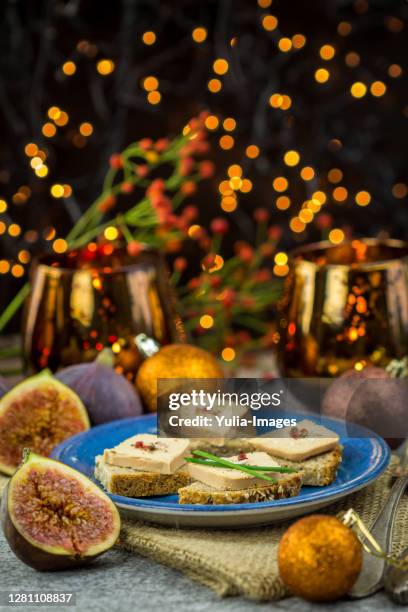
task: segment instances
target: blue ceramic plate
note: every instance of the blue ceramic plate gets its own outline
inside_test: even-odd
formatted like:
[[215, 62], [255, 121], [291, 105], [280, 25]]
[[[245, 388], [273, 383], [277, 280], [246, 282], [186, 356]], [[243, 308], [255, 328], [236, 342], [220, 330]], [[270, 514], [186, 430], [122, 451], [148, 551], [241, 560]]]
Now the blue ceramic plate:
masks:
[[[170, 495], [135, 499], [114, 495], [109, 495], [121, 510], [131, 514], [136, 518], [176, 526], [237, 527], [266, 524], [304, 514], [314, 511], [366, 486], [378, 477], [385, 470], [390, 458], [390, 449], [384, 440], [375, 434], [355, 425], [347, 424], [348, 436], [345, 436], [345, 424], [334, 419], [319, 417], [318, 422], [338, 433], [344, 449], [343, 460], [335, 482], [325, 487], [303, 487], [299, 495], [293, 498], [249, 504], [209, 505], [179, 505], [177, 495]], [[93, 474], [96, 455], [102, 454], [104, 448], [111, 448], [127, 438], [138, 433], [156, 433], [156, 415], [147, 415], [140, 417], [115, 421], [95, 427], [86, 432], [76, 435], [57, 447], [53, 453], [52, 457], [75, 468], [95, 481]]]

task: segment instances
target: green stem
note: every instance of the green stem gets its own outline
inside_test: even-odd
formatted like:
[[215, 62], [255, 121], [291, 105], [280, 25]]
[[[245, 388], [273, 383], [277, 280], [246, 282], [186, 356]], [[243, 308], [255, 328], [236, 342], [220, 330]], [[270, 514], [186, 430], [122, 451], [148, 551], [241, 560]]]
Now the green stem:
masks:
[[0, 332], [4, 329], [7, 324], [22, 305], [25, 299], [30, 291], [30, 284], [26, 283], [19, 291], [1, 314], [0, 317]]
[[233, 469], [241, 471], [246, 473], [254, 477], [276, 483], [276, 480], [265, 475], [264, 473], [249, 469], [245, 466], [233, 463], [225, 459], [220, 458], [213, 454], [198, 450], [194, 450], [193, 454], [207, 459], [211, 459], [216, 461], [221, 464], [225, 467], [229, 469]]

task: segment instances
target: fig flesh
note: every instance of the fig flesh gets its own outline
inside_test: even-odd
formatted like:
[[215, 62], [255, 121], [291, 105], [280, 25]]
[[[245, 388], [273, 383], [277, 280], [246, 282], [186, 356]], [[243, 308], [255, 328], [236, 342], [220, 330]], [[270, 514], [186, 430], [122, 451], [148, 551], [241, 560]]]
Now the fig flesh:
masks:
[[25, 455], [25, 461], [10, 480], [3, 494], [0, 511], [2, 528], [10, 547], [19, 559], [28, 565], [40, 571], [50, 571], [70, 568], [86, 564], [112, 547], [118, 538], [120, 529], [120, 518], [117, 508], [105, 493], [85, 476], [72, 468], [54, 460], [39, 456], [28, 451]]
[[78, 394], [85, 405], [93, 425], [100, 424], [118, 419], [138, 416], [143, 412], [141, 401], [136, 390], [126, 378], [113, 369], [113, 362], [111, 350], [106, 350], [101, 352], [97, 359], [90, 363], [84, 363], [70, 366], [58, 372], [56, 377]]
[[47, 457], [55, 447], [64, 440], [78, 433], [89, 429], [90, 425], [86, 410], [79, 397], [68, 387], [45, 371], [25, 380], [3, 396], [0, 402], [0, 472], [12, 475], [20, 464], [24, 448], [29, 448], [34, 452]]

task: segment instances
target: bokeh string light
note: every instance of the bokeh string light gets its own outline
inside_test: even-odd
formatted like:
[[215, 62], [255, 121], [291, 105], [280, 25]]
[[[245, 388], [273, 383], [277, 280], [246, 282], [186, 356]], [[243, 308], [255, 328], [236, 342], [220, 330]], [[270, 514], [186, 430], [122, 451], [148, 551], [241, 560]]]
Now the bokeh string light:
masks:
[[[20, 279], [27, 271], [31, 255], [49, 246], [58, 254], [65, 250], [64, 234], [93, 196], [104, 165], [112, 152], [137, 137], [175, 132], [197, 106], [210, 109], [204, 124], [211, 133], [216, 173], [211, 194], [206, 190], [200, 224], [206, 225], [220, 210], [228, 216], [237, 235], [240, 231], [248, 241], [256, 230], [250, 222], [252, 210], [265, 205], [283, 230], [285, 252], [294, 243], [324, 237], [338, 244], [352, 233], [407, 233], [406, 212], [406, 161], [400, 153], [404, 144], [402, 128], [408, 119], [408, 106], [403, 95], [406, 73], [402, 53], [407, 7], [403, 4], [371, 6], [369, 2], [350, 2], [338, 7], [321, 2], [306, 6], [299, 1], [275, 6], [271, 0], [259, 0], [244, 10], [234, 3], [223, 15], [214, 1], [205, 4], [205, 10], [196, 21], [189, 17], [189, 3], [181, 1], [174, 15], [158, 6], [147, 19], [139, 20], [136, 6], [125, 10], [119, 23], [114, 10], [106, 19], [106, 31], [101, 35], [89, 25], [87, 39], [58, 19], [65, 3], [55, 2], [48, 23], [39, 9], [31, 21], [22, 19], [25, 34], [20, 42], [55, 31], [48, 55], [31, 58], [28, 70], [11, 47], [2, 56], [10, 85], [3, 108], [8, 126], [8, 142], [4, 141], [0, 200], [1, 274]], [[77, 14], [69, 17], [75, 25], [87, 20], [80, 1]], [[273, 273], [282, 278], [287, 272], [286, 263], [274, 262]], [[35, 88], [28, 114], [24, 109], [24, 92]], [[33, 80], [39, 65], [43, 75], [41, 83]], [[12, 73], [23, 89], [17, 95]], [[395, 217], [388, 215], [388, 204], [393, 204]], [[11, 24], [14, 7], [7, 7]]]

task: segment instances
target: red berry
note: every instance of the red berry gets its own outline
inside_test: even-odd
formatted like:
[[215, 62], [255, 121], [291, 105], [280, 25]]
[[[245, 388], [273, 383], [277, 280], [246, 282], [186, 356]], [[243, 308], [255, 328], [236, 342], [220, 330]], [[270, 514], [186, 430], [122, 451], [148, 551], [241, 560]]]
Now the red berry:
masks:
[[199, 165], [199, 171], [200, 175], [203, 179], [208, 178], [210, 178], [214, 173], [215, 167], [212, 161], [208, 160], [203, 160]]
[[114, 154], [112, 154], [109, 161], [111, 167], [115, 169], [119, 169], [123, 167], [123, 160], [121, 155], [116, 153]]
[[181, 272], [185, 270], [187, 266], [187, 260], [183, 257], [177, 257], [174, 262], [174, 269]]
[[197, 188], [195, 183], [191, 181], [186, 181], [181, 187], [180, 189], [183, 195], [191, 195], [195, 192]]
[[229, 226], [229, 225], [226, 219], [222, 218], [214, 218], [210, 225], [212, 232], [215, 234], [224, 234], [228, 232]]
[[131, 241], [127, 246], [127, 250], [128, 254], [135, 257], [139, 255], [143, 249], [143, 244], [137, 241]]
[[121, 192], [127, 194], [131, 193], [134, 189], [134, 185], [130, 182], [128, 181], [124, 181], [121, 185]]
[[269, 213], [267, 209], [263, 208], [257, 208], [254, 212], [254, 218], [258, 223], [265, 222], [269, 219]]
[[153, 143], [152, 139], [148, 138], [144, 138], [139, 141], [139, 147], [143, 150], [145, 151], [151, 149], [153, 145]]

